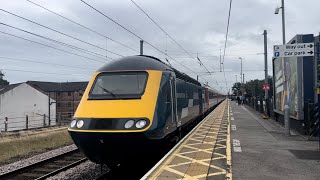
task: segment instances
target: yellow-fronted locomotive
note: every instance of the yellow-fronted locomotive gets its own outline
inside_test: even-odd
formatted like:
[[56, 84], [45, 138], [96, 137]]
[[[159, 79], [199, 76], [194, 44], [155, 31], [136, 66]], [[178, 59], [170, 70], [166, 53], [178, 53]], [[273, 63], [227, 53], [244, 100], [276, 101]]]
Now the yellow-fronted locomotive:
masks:
[[98, 70], [92, 77], [88, 85], [68, 130], [73, 140], [77, 146], [91, 161], [102, 164], [108, 164], [111, 162], [121, 162], [129, 157], [145, 153], [152, 153], [152, 147], [161, 146], [161, 141], [169, 137], [176, 137], [181, 138], [181, 133], [187, 126], [207, 113], [215, 106], [225, 98], [215, 91], [203, 86], [197, 81], [190, 77], [165, 64], [155, 57], [147, 56], [130, 56], [118, 60], [105, 65]]

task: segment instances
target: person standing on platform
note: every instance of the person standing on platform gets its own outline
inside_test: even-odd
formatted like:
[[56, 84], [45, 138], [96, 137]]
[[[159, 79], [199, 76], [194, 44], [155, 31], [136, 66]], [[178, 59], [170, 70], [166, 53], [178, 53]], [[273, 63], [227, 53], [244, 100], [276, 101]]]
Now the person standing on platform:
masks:
[[241, 105], [245, 104], [244, 103], [244, 96], [241, 96]]
[[237, 96], [237, 102], [239, 106], [240, 104], [240, 98], [241, 97]]

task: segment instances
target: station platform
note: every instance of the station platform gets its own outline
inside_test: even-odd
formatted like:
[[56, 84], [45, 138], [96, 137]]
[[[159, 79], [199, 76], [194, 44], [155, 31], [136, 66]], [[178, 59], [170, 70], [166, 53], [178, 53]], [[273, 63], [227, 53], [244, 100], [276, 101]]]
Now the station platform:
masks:
[[286, 136], [284, 128], [271, 119], [262, 119], [261, 114], [255, 111], [248, 106], [238, 105], [231, 100], [230, 105], [231, 135], [232, 151], [232, 173], [233, 179], [265, 179], [298, 180], [302, 179], [315, 180], [320, 180], [320, 158], [319, 143], [317, 140], [309, 141], [301, 135], [292, 131], [290, 137]]
[[226, 176], [231, 178], [230, 165], [230, 136], [228, 125], [228, 113], [229, 101], [225, 100], [217, 107], [186, 136], [161, 160], [141, 179], [155, 179], [159, 180], [166, 179], [206, 179], [210, 177], [213, 179], [225, 179]]
[[229, 100], [225, 100], [186, 136], [141, 179], [155, 180], [192, 179], [268, 179], [297, 179], [320, 180], [320, 154], [318, 141], [308, 141], [302, 136], [294, 133], [289, 137], [285, 136], [284, 129], [272, 120], [268, 119], [262, 119], [261, 115], [252, 110], [249, 106], [238, 105], [234, 102]]

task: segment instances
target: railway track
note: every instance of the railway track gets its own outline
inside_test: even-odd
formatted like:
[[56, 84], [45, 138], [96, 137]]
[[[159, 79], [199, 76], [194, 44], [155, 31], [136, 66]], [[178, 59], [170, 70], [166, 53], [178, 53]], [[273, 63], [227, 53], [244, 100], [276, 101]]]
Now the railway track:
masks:
[[76, 150], [70, 151], [66, 153], [53, 157], [28, 166], [20, 168], [16, 170], [0, 175], [0, 179], [7, 179], [5, 180], [14, 179], [21, 179], [25, 180], [32, 179], [38, 179], [36, 180], [44, 179], [48, 177], [52, 176], [75, 166], [87, 160], [80, 152], [77, 148]]

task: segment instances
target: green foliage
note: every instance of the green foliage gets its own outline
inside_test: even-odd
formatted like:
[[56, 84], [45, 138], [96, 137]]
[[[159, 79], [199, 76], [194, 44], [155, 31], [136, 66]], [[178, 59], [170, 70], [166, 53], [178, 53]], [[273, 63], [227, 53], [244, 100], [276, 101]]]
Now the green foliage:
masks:
[[3, 74], [0, 70], [0, 85], [9, 85], [9, 82], [8, 81], [4, 79], [4, 72]]
[[235, 82], [232, 88], [233, 94], [236, 95], [240, 95], [241, 93], [241, 83], [239, 82], [236, 83]]
[[[262, 85], [264, 82], [264, 80], [260, 80], [256, 79], [255, 80], [251, 80], [241, 85], [241, 83], [234, 83], [232, 90], [234, 95], [242, 95], [242, 93], [246, 92], [246, 95], [250, 97], [252, 96], [259, 97], [264, 97], [265, 93], [263, 89], [262, 90]], [[272, 97], [273, 93], [273, 89], [272, 78], [270, 75], [268, 78], [269, 88], [270, 86], [269, 93], [269, 97]]]

